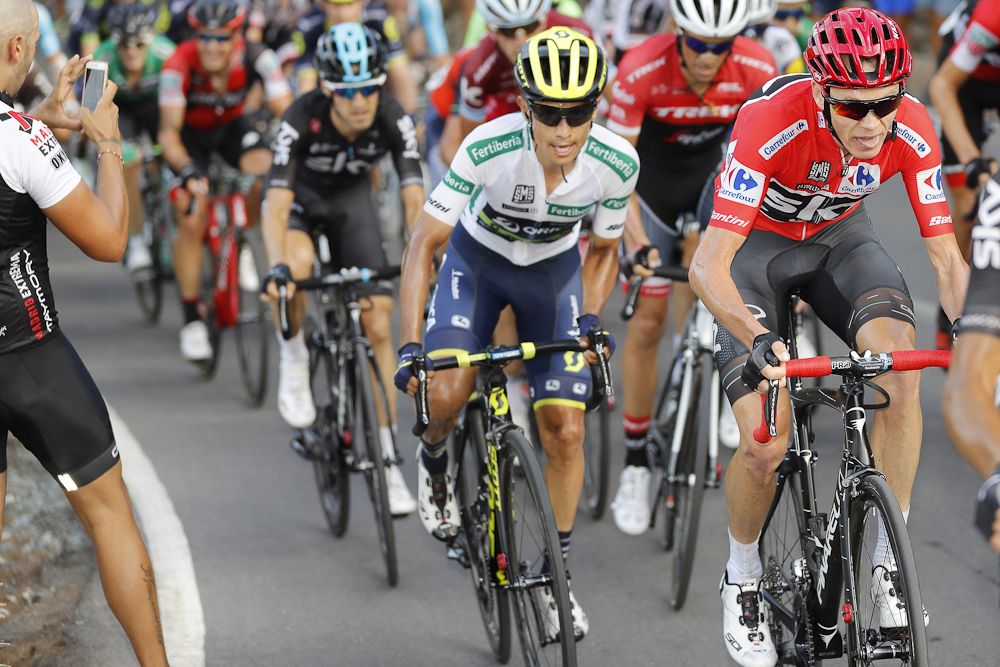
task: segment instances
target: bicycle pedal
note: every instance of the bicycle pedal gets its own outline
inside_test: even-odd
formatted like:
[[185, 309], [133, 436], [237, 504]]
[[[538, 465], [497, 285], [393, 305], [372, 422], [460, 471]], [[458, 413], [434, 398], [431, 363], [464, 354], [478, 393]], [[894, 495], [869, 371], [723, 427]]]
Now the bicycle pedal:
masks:
[[446, 554], [448, 559], [455, 561], [461, 565], [465, 569], [471, 569], [471, 564], [466, 541], [464, 531], [460, 529], [453, 539], [447, 545], [447, 549]]

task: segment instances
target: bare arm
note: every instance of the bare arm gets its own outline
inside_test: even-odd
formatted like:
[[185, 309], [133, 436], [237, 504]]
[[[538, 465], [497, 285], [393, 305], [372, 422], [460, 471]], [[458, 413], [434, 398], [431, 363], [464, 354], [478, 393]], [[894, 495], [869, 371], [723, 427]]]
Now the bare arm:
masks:
[[457, 114], [452, 114], [446, 121], [438, 146], [439, 151], [444, 164], [450, 165], [454, 158], [459, 148], [464, 137], [462, 134], [462, 118]]
[[[630, 252], [635, 248], [650, 245], [651, 241], [642, 223], [641, 212], [637, 193], [633, 192], [630, 197], [627, 209], [623, 238], [626, 252]], [[648, 259], [651, 266], [659, 265], [660, 261], [659, 250], [654, 248], [650, 253]], [[634, 274], [648, 278], [653, 273], [641, 266], [633, 267]], [[638, 144], [639, 134], [623, 137], [634, 146]]]
[[400, 342], [404, 344], [408, 342], [418, 342], [422, 340], [421, 332], [423, 319], [424, 308], [433, 271], [432, 258], [447, 242], [454, 228], [422, 211], [418, 217], [410, 238], [403, 252], [400, 286]]
[[412, 234], [415, 227], [426, 198], [426, 194], [422, 185], [414, 183], [406, 186], [401, 190], [401, 196], [403, 201], [407, 231]]
[[288, 226], [290, 209], [294, 199], [294, 191], [286, 188], [269, 187], [266, 192], [264, 205], [262, 209], [262, 234], [269, 265], [287, 263], [285, 255], [285, 242]]
[[459, 135], [457, 138], [456, 148], [474, 129], [483, 124], [483, 122], [471, 120], [459, 114]]
[[617, 280], [619, 264], [617, 251], [619, 239], [612, 239], [591, 235], [591, 243], [582, 267], [583, 297], [583, 313], [600, 314]]
[[752, 348], [753, 338], [767, 331], [747, 308], [731, 276], [731, 265], [736, 253], [745, 242], [745, 237], [737, 233], [715, 227], [708, 227], [692, 260], [689, 272], [690, 287], [725, 328], [748, 347]]
[[293, 94], [289, 93], [288, 94], [279, 96], [272, 99], [267, 102], [268, 106], [272, 113], [277, 118], [281, 118], [294, 100]]
[[164, 106], [160, 105], [160, 126], [158, 136], [158, 141], [161, 147], [163, 155], [167, 162], [174, 171], [178, 172], [193, 161], [181, 141], [181, 133], [186, 106]]
[[952, 146], [959, 161], [963, 165], [980, 156], [980, 150], [967, 128], [958, 98], [958, 91], [968, 78], [969, 74], [961, 70], [948, 57], [930, 80], [929, 93], [935, 109], [939, 114], [944, 135]]
[[985, 480], [1000, 462], [1000, 413], [995, 404], [995, 384], [1000, 371], [1000, 338], [986, 333], [970, 332], [961, 334], [953, 356], [943, 397], [943, 413], [950, 437], [956, 450], [976, 471]]
[[408, 62], [404, 59], [399, 59], [389, 65], [388, 72], [388, 83], [391, 91], [406, 113], [411, 114], [415, 113], [418, 108], [419, 91], [408, 66]]
[[925, 238], [924, 242], [936, 279], [940, 301], [947, 316], [953, 321], [961, 315], [969, 278], [969, 267], [963, 257], [953, 234], [947, 234], [939, 236]]

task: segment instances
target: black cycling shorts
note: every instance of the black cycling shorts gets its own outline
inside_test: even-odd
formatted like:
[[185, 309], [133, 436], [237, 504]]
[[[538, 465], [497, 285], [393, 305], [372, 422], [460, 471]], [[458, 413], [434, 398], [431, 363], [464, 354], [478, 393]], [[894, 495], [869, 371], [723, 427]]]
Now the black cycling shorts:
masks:
[[181, 131], [181, 140], [193, 162], [203, 170], [207, 170], [213, 153], [217, 153], [231, 166], [238, 169], [240, 160], [244, 153], [259, 148], [268, 148], [268, 141], [255, 128], [246, 116], [239, 116], [229, 123], [213, 130], [201, 130], [185, 125]]
[[69, 492], [94, 481], [115, 465], [119, 458], [106, 405], [92, 378], [70, 342], [61, 332], [57, 332], [44, 342], [0, 355], [0, 446], [0, 470], [6, 471], [6, 445], [8, 432], [12, 433], [38, 460], [47, 471]]
[[[957, 94], [966, 127], [977, 146], [982, 147], [987, 138], [986, 127], [984, 121], [984, 113], [991, 109], [1000, 109], [1000, 84], [978, 80], [970, 77], [959, 89]], [[962, 171], [963, 166], [959, 162], [954, 150], [942, 132], [943, 170], [947, 173], [957, 173]]]
[[122, 139], [135, 142], [139, 141], [144, 134], [149, 137], [154, 145], [157, 141], [159, 122], [159, 107], [154, 99], [152, 103], [139, 105], [132, 107], [123, 105], [119, 109], [119, 128]]
[[[326, 237], [331, 252], [332, 270], [354, 267], [376, 269], [387, 266], [388, 262], [372, 197], [370, 179], [366, 175], [351, 182], [345, 180], [345, 188], [332, 193], [320, 193], [300, 184], [295, 186], [295, 196], [289, 216], [289, 229], [305, 232], [316, 241], [321, 233]], [[390, 296], [394, 293], [392, 281], [381, 281], [372, 285], [364, 284], [357, 286], [360, 294], [378, 294]]]
[[[788, 330], [787, 305], [790, 294], [798, 293], [812, 308], [821, 321], [854, 350], [858, 330], [871, 319], [888, 317], [914, 324], [913, 304], [903, 277], [895, 263], [882, 246], [872, 226], [865, 207], [861, 205], [853, 214], [803, 241], [794, 240], [772, 232], [753, 230], [732, 261], [731, 275], [747, 307], [767, 330], [783, 335]], [[732, 403], [753, 390], [741, 381], [741, 369], [749, 353], [748, 348], [717, 322], [716, 339], [716, 359], [728, 397]]]

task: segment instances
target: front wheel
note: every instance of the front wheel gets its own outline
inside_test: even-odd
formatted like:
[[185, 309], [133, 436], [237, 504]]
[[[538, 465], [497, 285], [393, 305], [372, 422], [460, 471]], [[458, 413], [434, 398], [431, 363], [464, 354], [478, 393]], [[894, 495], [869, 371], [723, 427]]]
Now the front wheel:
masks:
[[[267, 316], [268, 310], [266, 304], [261, 300], [257, 283], [259, 279], [259, 262], [255, 251], [249, 238], [243, 237], [238, 245], [238, 253], [237, 270], [241, 272], [253, 269], [254, 276], [238, 275], [237, 285], [239, 301], [235, 332], [242, 381], [250, 404], [254, 407], [260, 407], [264, 400], [267, 388], [268, 354], [268, 342], [272, 335], [272, 326]], [[253, 262], [244, 262], [244, 257], [253, 257]]]
[[307, 324], [305, 329], [311, 333], [306, 338], [310, 361], [310, 375], [313, 385], [313, 396], [317, 397], [317, 431], [319, 438], [320, 454], [313, 460], [314, 474], [323, 512], [330, 532], [338, 539], [345, 534], [349, 523], [350, 507], [350, 472], [346, 459], [343, 439], [344, 425], [338, 423], [339, 389], [343, 367], [338, 364], [333, 352], [326, 348], [320, 337], [316, 336], [315, 327]]
[[581, 507], [595, 520], [601, 519], [606, 509], [610, 479], [610, 447], [613, 404], [605, 400], [597, 410], [586, 414], [585, 421], [584, 450], [585, 464], [584, 483], [580, 499]]
[[[929, 663], [926, 639], [924, 612], [915, 563], [905, 523], [894, 494], [883, 477], [873, 474], [862, 479], [858, 486], [858, 496], [851, 501], [849, 534], [855, 586], [853, 596], [848, 586], [847, 597], [853, 599], [853, 617], [848, 624], [848, 662], [852, 667], [869, 666], [877, 660], [879, 665], [905, 665], [909, 667], [926, 667]], [[889, 561], [877, 559], [875, 553], [879, 520], [884, 524], [891, 550]], [[889, 617], [900, 623], [900, 627], [883, 627], [879, 606], [873, 601], [877, 597], [886, 599], [892, 612]]]
[[519, 429], [510, 429], [503, 436], [503, 450], [499, 463], [501, 518], [500, 522], [502, 554], [506, 568], [499, 567], [511, 596], [515, 621], [525, 663], [531, 667], [555, 666], [572, 667], [576, 665], [576, 642], [565, 569], [547, 488], [533, 448]]

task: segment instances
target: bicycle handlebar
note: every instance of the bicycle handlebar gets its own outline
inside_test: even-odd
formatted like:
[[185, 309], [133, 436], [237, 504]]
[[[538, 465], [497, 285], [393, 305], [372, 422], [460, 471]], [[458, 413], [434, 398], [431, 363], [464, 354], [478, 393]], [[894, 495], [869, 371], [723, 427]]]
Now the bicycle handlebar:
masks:
[[[531, 360], [543, 355], [564, 352], [583, 352], [589, 349], [594, 351], [598, 359], [598, 377], [587, 409], [591, 409], [614, 395], [609, 361], [604, 354], [607, 343], [607, 335], [592, 329], [587, 335], [590, 347], [584, 348], [578, 339], [568, 339], [536, 344], [527, 342], [512, 346], [498, 346], [475, 352], [462, 351], [450, 356], [432, 360], [434, 371], [483, 366], [503, 365], [516, 359]], [[413, 375], [417, 378], [418, 384], [415, 399], [417, 421], [412, 430], [413, 435], [420, 437], [429, 425], [430, 419], [427, 395], [427, 355], [422, 352], [414, 355], [412, 359]]]
[[[869, 379], [890, 371], [910, 371], [933, 367], [949, 368], [951, 356], [951, 350], [904, 350], [894, 352], [875, 354], [867, 352], [863, 356], [853, 352], [849, 355], [832, 357], [826, 356], [802, 359], [793, 359], [786, 363], [786, 377], [823, 377], [834, 374], [859, 380]], [[776, 425], [777, 398], [780, 381], [772, 381], [767, 394], [762, 397], [762, 412], [761, 423], [753, 432], [754, 439], [761, 444], [767, 444], [776, 434]]]
[[[636, 304], [643, 281], [645, 277], [633, 275], [629, 281], [629, 286], [624, 305], [621, 312], [621, 318], [627, 321], [634, 315]], [[653, 271], [653, 277], [660, 277], [684, 282], [688, 282], [688, 268], [679, 266], [663, 266], [649, 269]]]

